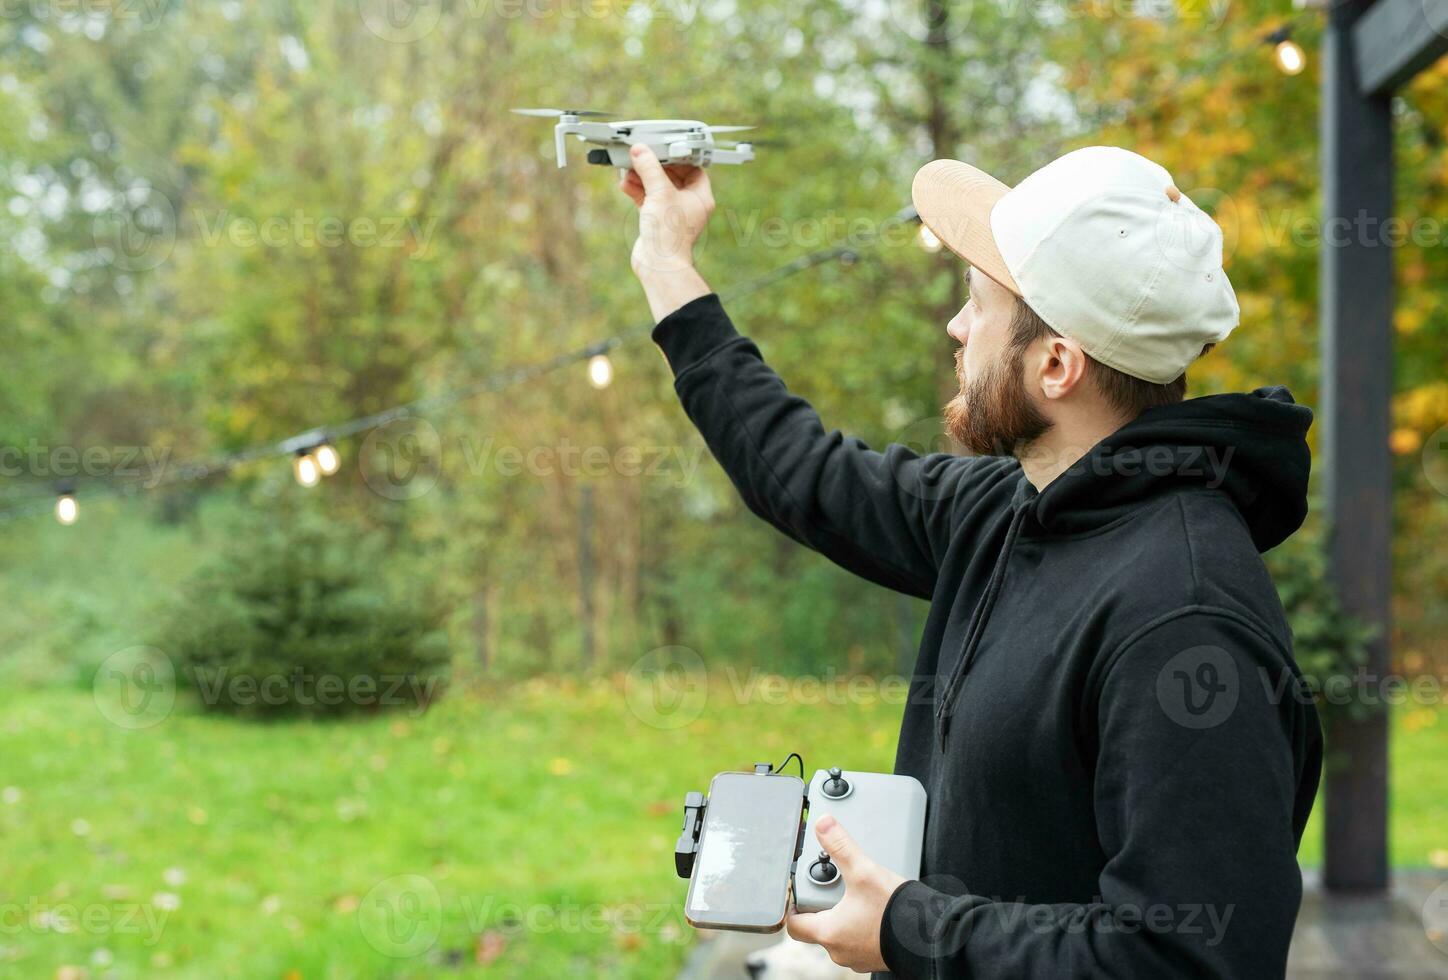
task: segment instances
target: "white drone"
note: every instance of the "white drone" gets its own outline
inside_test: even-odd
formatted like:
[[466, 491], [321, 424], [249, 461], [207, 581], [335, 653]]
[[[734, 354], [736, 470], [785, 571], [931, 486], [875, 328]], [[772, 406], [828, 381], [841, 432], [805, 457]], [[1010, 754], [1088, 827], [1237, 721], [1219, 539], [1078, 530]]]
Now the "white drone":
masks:
[[753, 126], [711, 126], [694, 120], [635, 120], [615, 122], [584, 122], [581, 117], [612, 115], [594, 110], [538, 108], [512, 110], [516, 114], [559, 119], [554, 131], [557, 162], [559, 169], [567, 165], [565, 137], [572, 133], [582, 141], [600, 145], [588, 151], [587, 161], [592, 164], [615, 166], [624, 173], [632, 169], [629, 146], [639, 143], [649, 145], [663, 165], [689, 165], [707, 167], [714, 163], [738, 164], [754, 160], [753, 145], [749, 142], [716, 142], [714, 134], [751, 130]]

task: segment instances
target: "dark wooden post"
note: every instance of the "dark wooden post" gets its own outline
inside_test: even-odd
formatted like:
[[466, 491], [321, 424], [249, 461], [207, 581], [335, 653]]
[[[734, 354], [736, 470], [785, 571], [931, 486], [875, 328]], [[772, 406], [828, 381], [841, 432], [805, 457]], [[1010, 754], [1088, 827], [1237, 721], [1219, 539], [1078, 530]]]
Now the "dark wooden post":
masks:
[[[1393, 264], [1391, 248], [1384, 242], [1383, 225], [1393, 214], [1393, 166], [1390, 94], [1365, 94], [1359, 84], [1352, 27], [1369, 5], [1361, 0], [1346, 0], [1330, 7], [1323, 43], [1321, 150], [1324, 222], [1321, 249], [1321, 338], [1320, 447], [1323, 454], [1331, 575], [1346, 610], [1381, 630], [1369, 649], [1368, 675], [1381, 679], [1390, 671], [1388, 630], [1391, 575], [1391, 462], [1389, 446], [1392, 363]], [[1328, 734], [1329, 760], [1326, 793], [1326, 886], [1338, 890], [1377, 890], [1387, 886], [1387, 715], [1380, 712], [1362, 721], [1335, 719]]]

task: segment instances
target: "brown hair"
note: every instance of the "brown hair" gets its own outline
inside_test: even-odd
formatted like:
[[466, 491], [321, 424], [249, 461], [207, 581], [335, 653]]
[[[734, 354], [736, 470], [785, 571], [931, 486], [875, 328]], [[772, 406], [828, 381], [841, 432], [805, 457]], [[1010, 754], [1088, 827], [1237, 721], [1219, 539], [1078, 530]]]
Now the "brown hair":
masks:
[[[1130, 418], [1135, 418], [1147, 409], [1179, 403], [1184, 400], [1186, 392], [1186, 373], [1168, 383], [1154, 383], [1126, 374], [1099, 361], [1087, 354], [1088, 376], [1110, 405]], [[1010, 347], [1013, 353], [1020, 355], [1035, 341], [1049, 337], [1063, 336], [1041, 318], [1024, 300], [1017, 298], [1011, 325]], [[1203, 355], [1215, 345], [1208, 344], [1202, 350]]]

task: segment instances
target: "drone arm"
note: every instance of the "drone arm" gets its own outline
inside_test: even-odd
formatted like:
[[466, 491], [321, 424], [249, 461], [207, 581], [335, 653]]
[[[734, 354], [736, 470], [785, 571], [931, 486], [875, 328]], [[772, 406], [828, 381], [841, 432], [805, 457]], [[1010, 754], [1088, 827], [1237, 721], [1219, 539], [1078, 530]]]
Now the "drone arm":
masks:
[[712, 152], [712, 163], [737, 164], [752, 161], [754, 158], [752, 148], [747, 144], [740, 144], [737, 148], [725, 149], [716, 146]]
[[566, 124], [560, 123], [555, 128], [555, 143], [556, 159], [558, 168], [565, 168], [567, 163], [565, 137], [570, 128]]

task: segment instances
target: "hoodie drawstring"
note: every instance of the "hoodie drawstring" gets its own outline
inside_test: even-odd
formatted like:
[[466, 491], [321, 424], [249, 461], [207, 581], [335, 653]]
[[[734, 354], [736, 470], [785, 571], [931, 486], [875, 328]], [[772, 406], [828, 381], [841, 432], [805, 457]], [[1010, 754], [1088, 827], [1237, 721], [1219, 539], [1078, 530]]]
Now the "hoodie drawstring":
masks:
[[1008, 560], [1022, 525], [1031, 505], [1027, 503], [1016, 510], [1008, 527], [1005, 540], [989, 579], [986, 591], [978, 605], [968, 630], [964, 650], [938, 703], [936, 714], [938, 737], [941, 752], [945, 750], [953, 705], [958, 689], [976, 654], [988, 619], [1002, 587]]

